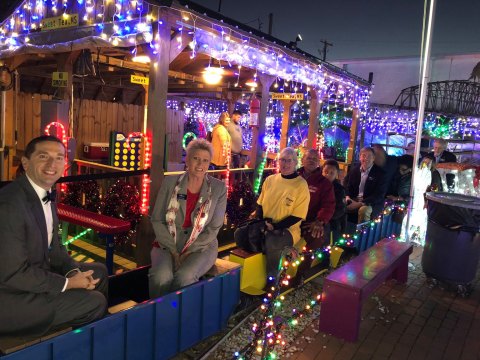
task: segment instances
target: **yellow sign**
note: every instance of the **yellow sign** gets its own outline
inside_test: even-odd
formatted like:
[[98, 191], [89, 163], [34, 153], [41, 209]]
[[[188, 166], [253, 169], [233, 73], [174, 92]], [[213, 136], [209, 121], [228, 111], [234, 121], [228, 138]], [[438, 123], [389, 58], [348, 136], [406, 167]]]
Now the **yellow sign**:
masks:
[[149, 79], [148, 77], [144, 77], [135, 75], [131, 75], [131, 83], [143, 85], [149, 85]]
[[41, 19], [41, 28], [43, 31], [47, 30], [51, 30], [64, 28], [78, 26], [79, 24], [79, 19], [78, 14], [64, 14], [61, 16]]
[[52, 75], [52, 86], [55, 87], [67, 87], [68, 79], [68, 72], [53, 72]]
[[304, 94], [302, 93], [272, 93], [272, 99], [275, 100], [304, 100]]

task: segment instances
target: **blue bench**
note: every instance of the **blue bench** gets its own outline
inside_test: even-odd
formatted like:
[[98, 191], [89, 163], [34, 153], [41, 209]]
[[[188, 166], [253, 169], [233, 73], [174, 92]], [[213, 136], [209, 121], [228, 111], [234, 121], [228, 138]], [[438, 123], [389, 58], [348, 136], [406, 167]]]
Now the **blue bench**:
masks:
[[160, 298], [145, 301], [127, 310], [119, 312], [77, 329], [49, 339], [41, 340], [37, 343], [7, 355], [0, 356], [0, 360], [74, 360], [127, 359], [131, 360], [158, 359], [167, 359], [223, 329], [238, 303], [240, 292], [240, 267], [218, 259], [216, 265], [212, 270], [214, 277], [206, 279]]
[[395, 213], [392, 212], [386, 215], [383, 215], [381, 221], [370, 224], [370, 221], [356, 225], [356, 230], [364, 229], [353, 241], [353, 247], [360, 253], [368, 249], [377, 243], [382, 239], [391, 237], [393, 235], [397, 236], [400, 235], [402, 223], [394, 221], [394, 217]]

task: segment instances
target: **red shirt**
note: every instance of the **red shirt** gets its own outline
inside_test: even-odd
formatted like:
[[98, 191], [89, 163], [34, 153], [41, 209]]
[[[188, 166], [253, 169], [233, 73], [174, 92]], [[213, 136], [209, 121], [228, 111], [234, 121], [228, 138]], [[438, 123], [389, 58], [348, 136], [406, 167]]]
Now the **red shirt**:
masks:
[[[305, 221], [312, 221], [316, 219], [320, 220], [325, 224], [329, 222], [334, 213], [336, 204], [334, 190], [332, 183], [322, 175], [320, 168], [316, 169], [306, 180], [309, 187], [310, 195], [310, 200], [308, 213]], [[304, 178], [304, 169], [302, 168], [298, 169], [298, 173]]]
[[200, 193], [195, 193], [197, 194], [191, 193], [187, 188], [187, 193], [186, 210], [184, 222], [182, 227], [184, 228], [188, 228], [192, 226], [191, 215], [198, 201]]

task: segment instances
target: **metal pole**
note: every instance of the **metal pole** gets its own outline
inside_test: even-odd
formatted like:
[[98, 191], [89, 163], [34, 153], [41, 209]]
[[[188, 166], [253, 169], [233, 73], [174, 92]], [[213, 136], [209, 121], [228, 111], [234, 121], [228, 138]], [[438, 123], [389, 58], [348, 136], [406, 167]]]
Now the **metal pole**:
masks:
[[409, 227], [412, 210], [414, 191], [415, 176], [417, 171], [417, 166], [420, 155], [420, 151], [423, 125], [427, 90], [430, 74], [430, 60], [431, 46], [433, 35], [433, 30], [436, 4], [436, 0], [425, 0], [425, 2], [431, 1], [428, 12], [428, 22], [426, 35], [425, 48], [422, 49], [423, 57], [421, 72], [421, 84], [417, 122], [417, 126], [414, 156], [414, 165], [412, 171], [410, 194], [410, 199], [408, 209], [405, 238], [408, 243], [409, 241]]

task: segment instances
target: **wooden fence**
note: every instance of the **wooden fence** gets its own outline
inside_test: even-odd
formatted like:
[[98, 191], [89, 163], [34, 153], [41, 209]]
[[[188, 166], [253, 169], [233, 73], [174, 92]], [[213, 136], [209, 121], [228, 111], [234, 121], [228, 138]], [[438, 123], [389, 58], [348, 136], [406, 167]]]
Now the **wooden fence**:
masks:
[[[143, 130], [144, 118], [144, 106], [89, 100], [75, 99], [73, 109], [73, 136], [77, 142], [77, 152], [76, 157], [83, 157], [83, 144], [92, 142], [103, 143], [108, 143], [110, 134], [113, 130], [122, 132], [126, 135], [132, 132], [139, 132]], [[38, 94], [24, 93], [19, 93], [18, 97], [17, 118], [18, 139], [17, 150], [23, 151], [26, 145], [32, 138], [41, 134], [41, 108], [42, 100], [50, 100], [51, 96]], [[167, 140], [169, 161], [176, 162], [181, 161], [184, 114], [183, 111], [167, 110]]]

